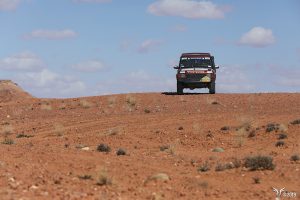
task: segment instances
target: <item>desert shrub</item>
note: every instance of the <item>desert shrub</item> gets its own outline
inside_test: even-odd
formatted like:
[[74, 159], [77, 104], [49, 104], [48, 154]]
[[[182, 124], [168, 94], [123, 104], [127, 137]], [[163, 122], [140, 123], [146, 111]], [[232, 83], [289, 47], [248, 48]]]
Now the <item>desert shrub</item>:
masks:
[[291, 124], [294, 125], [300, 124], [300, 119], [299, 119], [292, 121]]
[[285, 144], [284, 141], [277, 141], [275, 145], [277, 147], [285, 146], [283, 145]]
[[222, 131], [226, 131], [230, 129], [230, 127], [229, 126], [225, 126], [221, 128]]
[[98, 176], [97, 181], [97, 183], [96, 184], [100, 186], [107, 185], [111, 185], [112, 183], [112, 181], [108, 175], [106, 171], [107, 170], [104, 170], [100, 171], [100, 172]]
[[19, 134], [15, 137], [18, 138], [26, 138], [35, 137], [33, 135]]
[[170, 148], [170, 146], [168, 145], [162, 145], [164, 146], [160, 146], [160, 151], [164, 151]]
[[297, 154], [293, 154], [295, 155], [292, 155], [290, 159], [291, 161], [295, 161], [295, 162], [300, 160], [300, 156]]
[[97, 150], [97, 151], [102, 152], [110, 152], [111, 150], [111, 149], [108, 145], [101, 143], [103, 144], [98, 145]]
[[65, 132], [65, 129], [63, 125], [59, 123], [55, 124], [54, 125], [54, 131], [57, 136], [63, 136]]
[[205, 172], [210, 170], [210, 168], [208, 162], [205, 162], [204, 164], [198, 167], [197, 171], [200, 172]]
[[91, 103], [84, 99], [81, 99], [79, 103], [80, 107], [81, 105], [82, 107], [87, 109], [88, 108], [92, 107], [92, 103]]
[[278, 139], [286, 139], [287, 137], [287, 135], [283, 133], [282, 133], [278, 135]]
[[120, 128], [116, 127], [115, 128], [111, 128], [104, 134], [107, 135], [111, 136], [118, 135], [120, 131]]
[[149, 109], [144, 109], [144, 112], [148, 114], [151, 112]]
[[51, 111], [52, 110], [52, 106], [47, 103], [48, 104], [42, 104], [40, 108], [41, 108], [41, 110]]
[[273, 163], [273, 158], [269, 156], [254, 156], [252, 157], [246, 157], [245, 160], [245, 167], [250, 169], [251, 171], [258, 170], [273, 170], [275, 169], [275, 165]]
[[223, 165], [219, 163], [218, 163], [215, 168], [215, 171], [224, 171], [226, 169], [225, 166], [226, 165]]
[[241, 160], [240, 160], [236, 158], [234, 158], [233, 162], [232, 162], [235, 168], [237, 168], [241, 167], [242, 163]]
[[82, 175], [78, 176], [78, 178], [84, 180], [88, 180], [92, 179], [92, 176], [90, 175]]
[[248, 134], [249, 139], [250, 138], [257, 136], [256, 135], [255, 130], [254, 130], [252, 131]]
[[215, 105], [220, 104], [216, 101], [214, 101], [210, 104]]
[[3, 144], [7, 145], [11, 145], [14, 144], [14, 140], [7, 138], [6, 137], [2, 143]]
[[13, 133], [14, 129], [13, 126], [8, 123], [7, 124], [6, 122], [2, 128], [1, 132], [0, 133], [3, 133], [4, 135], [8, 135]]
[[120, 148], [121, 149], [118, 149], [116, 153], [118, 155], [116, 156], [126, 155], [126, 151], [124, 149]]
[[279, 129], [279, 124], [269, 123], [268, 125], [267, 123], [266, 132], [278, 131]]
[[136, 99], [135, 98], [131, 96], [127, 96], [126, 99], [126, 103], [130, 106], [135, 106], [136, 104]]
[[225, 169], [231, 169], [235, 168], [235, 164], [234, 166], [233, 162], [228, 162], [230, 163], [226, 163], [224, 166]]
[[183, 130], [183, 127], [181, 126], [177, 129], [179, 130]]
[[253, 180], [255, 184], [260, 184], [261, 183], [261, 179], [258, 177], [253, 177]]

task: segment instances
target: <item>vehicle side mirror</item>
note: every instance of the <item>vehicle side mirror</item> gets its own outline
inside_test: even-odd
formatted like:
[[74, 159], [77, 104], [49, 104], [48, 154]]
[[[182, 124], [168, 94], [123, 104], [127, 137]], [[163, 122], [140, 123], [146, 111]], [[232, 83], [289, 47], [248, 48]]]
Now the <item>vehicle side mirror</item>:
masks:
[[219, 66], [217, 65], [216, 64], [215, 69], [219, 69]]
[[172, 68], [176, 69], [179, 69], [179, 66], [175, 66]]

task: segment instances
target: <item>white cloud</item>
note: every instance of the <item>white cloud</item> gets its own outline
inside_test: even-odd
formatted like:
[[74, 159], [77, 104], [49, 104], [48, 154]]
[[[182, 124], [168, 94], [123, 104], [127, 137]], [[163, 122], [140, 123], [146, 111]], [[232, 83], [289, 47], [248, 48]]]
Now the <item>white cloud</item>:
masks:
[[57, 40], [73, 38], [77, 36], [77, 33], [72, 30], [68, 29], [60, 30], [45, 30], [39, 29], [41, 30], [35, 30], [30, 33], [25, 35], [24, 38], [27, 39], [44, 39]]
[[72, 65], [71, 68], [72, 68], [79, 71], [86, 72], [94, 72], [103, 70], [107, 67], [106, 66], [102, 61], [96, 60], [91, 60], [83, 62], [76, 64]]
[[238, 92], [254, 92], [256, 88], [252, 81], [249, 79], [251, 78], [246, 75], [247, 74], [245, 70], [242, 67], [238, 66], [233, 66], [233, 64], [230, 68], [228, 67], [223, 67], [221, 66], [217, 73], [217, 82], [216, 80], [217, 86], [217, 92], [227, 92], [231, 93]]
[[271, 29], [267, 29], [262, 27], [254, 27], [248, 32], [243, 35], [239, 41], [239, 44], [244, 45], [246, 45], [254, 47], [265, 47], [271, 45], [275, 43], [275, 38]]
[[162, 41], [158, 40], [149, 39], [144, 41], [143, 41], [139, 47], [138, 48], [138, 52], [141, 53], [147, 53], [153, 50], [154, 50], [162, 44]]
[[0, 0], [0, 12], [1, 10], [4, 11], [8, 11], [15, 10], [17, 7], [21, 2], [21, 0]]
[[73, 2], [80, 3], [103, 3], [112, 2], [112, 0], [73, 0]]
[[148, 12], [155, 15], [162, 16], [178, 16], [187, 18], [198, 19], [204, 19], [202, 18], [211, 19], [219, 19], [224, 18], [225, 13], [228, 9], [224, 8], [226, 7], [221, 7], [209, 1], [187, 0], [157, 0], [157, 1], [148, 6]]
[[42, 71], [36, 72], [29, 72], [16, 75], [16, 79], [18, 83], [28, 89], [30, 93], [31, 93], [38, 97], [73, 97], [80, 96], [86, 93], [86, 86], [83, 82], [76, 79], [70, 76], [66, 76], [59, 74], [53, 72], [48, 69], [43, 69]]
[[4, 58], [0, 60], [0, 69], [9, 70], [13, 70], [34, 71], [39, 70], [45, 67], [45, 65], [41, 59], [38, 56], [31, 52], [24, 52]]

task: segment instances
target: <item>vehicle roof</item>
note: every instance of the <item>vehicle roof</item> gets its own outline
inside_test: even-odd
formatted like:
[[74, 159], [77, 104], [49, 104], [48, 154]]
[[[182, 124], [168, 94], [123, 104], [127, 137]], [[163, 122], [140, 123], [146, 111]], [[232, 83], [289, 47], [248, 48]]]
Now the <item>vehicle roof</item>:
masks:
[[210, 53], [184, 53], [180, 56], [183, 57], [210, 57], [211, 56]]

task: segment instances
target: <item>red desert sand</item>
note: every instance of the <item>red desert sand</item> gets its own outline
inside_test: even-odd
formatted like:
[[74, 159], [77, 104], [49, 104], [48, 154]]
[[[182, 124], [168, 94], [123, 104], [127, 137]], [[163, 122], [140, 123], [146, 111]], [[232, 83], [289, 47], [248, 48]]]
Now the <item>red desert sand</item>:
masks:
[[275, 199], [276, 195], [272, 187], [297, 194], [296, 200], [300, 195], [300, 93], [224, 94], [200, 94], [178, 95], [171, 93], [152, 93], [130, 94], [64, 99], [44, 99], [34, 98], [10, 81], [0, 81], [0, 200], [13, 199], [27, 200], [38, 199], [129, 199], [198, 199]]

